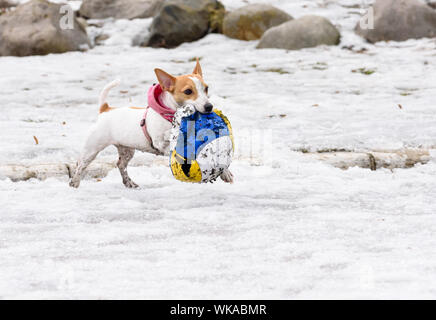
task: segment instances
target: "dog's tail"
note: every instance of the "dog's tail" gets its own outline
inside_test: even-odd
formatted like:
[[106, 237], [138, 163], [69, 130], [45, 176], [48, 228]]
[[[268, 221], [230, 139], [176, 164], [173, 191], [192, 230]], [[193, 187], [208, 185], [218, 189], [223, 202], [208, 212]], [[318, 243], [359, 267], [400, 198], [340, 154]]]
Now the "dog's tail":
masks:
[[110, 90], [115, 87], [119, 85], [121, 81], [119, 80], [121, 79], [116, 79], [105, 86], [100, 95], [99, 102], [100, 109], [100, 113], [107, 111], [108, 108], [109, 110], [109, 106], [106, 101]]

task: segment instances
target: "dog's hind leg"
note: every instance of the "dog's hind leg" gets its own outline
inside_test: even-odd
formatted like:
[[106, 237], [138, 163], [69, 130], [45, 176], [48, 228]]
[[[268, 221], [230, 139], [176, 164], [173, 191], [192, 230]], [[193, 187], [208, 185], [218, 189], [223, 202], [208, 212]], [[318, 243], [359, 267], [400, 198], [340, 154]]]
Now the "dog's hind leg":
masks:
[[110, 144], [106, 142], [107, 138], [103, 135], [98, 135], [96, 130], [94, 130], [87, 140], [83, 151], [81, 156], [78, 161], [76, 170], [69, 184], [71, 187], [78, 188], [84, 171], [95, 158], [98, 154], [101, 151]]
[[79, 187], [83, 172], [95, 158], [99, 152], [100, 150], [99, 151], [85, 154], [78, 160], [77, 167], [69, 185], [72, 187], [77, 188]]
[[71, 187], [78, 188], [84, 171], [95, 158], [100, 151], [105, 148], [100, 149], [100, 150], [83, 154], [78, 161], [76, 170], [69, 184]]
[[132, 181], [127, 172], [127, 168], [129, 161], [133, 158], [135, 151], [135, 149], [127, 147], [121, 146], [116, 146], [118, 150], [119, 155], [119, 159], [117, 163], [117, 167], [119, 168], [120, 173], [122, 177], [123, 184], [128, 188], [138, 188], [138, 185]]

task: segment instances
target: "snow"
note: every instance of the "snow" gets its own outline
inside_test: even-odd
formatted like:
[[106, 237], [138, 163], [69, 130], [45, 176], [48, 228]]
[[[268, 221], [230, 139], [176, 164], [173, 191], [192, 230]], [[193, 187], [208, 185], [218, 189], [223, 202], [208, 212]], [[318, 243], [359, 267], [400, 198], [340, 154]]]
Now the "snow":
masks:
[[[109, 101], [115, 105], [146, 105], [146, 89], [155, 81], [153, 69], [159, 67], [175, 74], [191, 72], [194, 66], [192, 58], [199, 56], [214, 103], [231, 121], [235, 135], [236, 156], [231, 168], [236, 180], [233, 186], [219, 182], [208, 185], [183, 184], [172, 177], [167, 165], [128, 168], [132, 179], [142, 186], [140, 190], [125, 190], [117, 169], [101, 180], [84, 180], [78, 190], [71, 189], [66, 178], [16, 182], [0, 179], [0, 298], [229, 298], [435, 298], [436, 253], [435, 150], [430, 163], [409, 169], [377, 170], [354, 168], [344, 171], [316, 161], [308, 161], [298, 150], [343, 149], [361, 151], [415, 147], [434, 149], [436, 144], [435, 89], [436, 39], [424, 39], [370, 45], [352, 32], [362, 12], [352, 5], [371, 1], [269, 1], [297, 18], [306, 14], [316, 14], [329, 18], [342, 32], [341, 44], [336, 47], [321, 47], [296, 51], [256, 50], [257, 41], [245, 42], [214, 34], [171, 50], [132, 47], [131, 42], [137, 33], [146, 31], [152, 19], [124, 20], [103, 20], [103, 28], [88, 27], [91, 37], [106, 33], [110, 38], [90, 51], [43, 56], [0, 58], [0, 127], [0, 164], [15, 163], [25, 164], [74, 161], [97, 114], [98, 94], [105, 84], [119, 77], [123, 79], [121, 86], [110, 93]], [[107, 148], [98, 158], [110, 161], [116, 160], [115, 148]], [[237, 8], [247, 2], [225, 0], [227, 9]], [[138, 153], [134, 156], [151, 163], [157, 156]], [[369, 76], [358, 72], [359, 67], [376, 71]]]

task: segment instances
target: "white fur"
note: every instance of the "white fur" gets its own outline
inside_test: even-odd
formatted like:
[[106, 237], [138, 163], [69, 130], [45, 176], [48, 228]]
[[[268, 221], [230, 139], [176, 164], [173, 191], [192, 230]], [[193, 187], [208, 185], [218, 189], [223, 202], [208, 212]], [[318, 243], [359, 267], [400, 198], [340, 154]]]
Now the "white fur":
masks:
[[109, 91], [113, 88], [119, 85], [121, 81], [120, 79], [117, 79], [113, 81], [105, 86], [100, 95], [99, 104], [99, 106], [103, 105], [106, 102]]
[[[138, 187], [129, 177], [126, 169], [129, 161], [133, 156], [135, 150], [152, 153], [169, 154], [169, 142], [172, 125], [155, 111], [149, 107], [146, 119], [147, 130], [152, 140], [154, 149], [143, 133], [140, 123], [144, 115], [145, 109], [135, 109], [126, 107], [124, 108], [118, 108], [99, 114], [97, 122], [91, 128], [77, 166], [75, 173], [70, 182], [70, 186], [74, 187], [78, 187], [84, 170], [95, 158], [100, 151], [110, 145], [115, 145], [118, 149], [120, 157], [117, 164], [123, 179], [123, 183], [128, 187]], [[199, 92], [199, 98], [194, 101], [187, 101], [184, 103], [192, 103], [198, 111], [204, 110], [204, 105], [208, 101], [202, 85], [201, 82], [194, 78], [193, 80], [196, 85]], [[110, 90], [119, 84], [120, 80], [116, 80], [106, 85], [102, 91], [100, 97], [100, 106], [105, 103]], [[178, 105], [173, 96], [169, 92], [164, 91], [162, 98], [164, 104], [172, 109], [176, 110]], [[222, 179], [227, 182], [233, 182], [233, 176], [227, 175], [223, 173]]]
[[209, 101], [208, 97], [205, 91], [205, 88], [203, 84], [198, 78], [194, 77], [188, 77], [192, 80], [196, 87], [197, 91], [197, 97], [196, 101], [191, 99], [186, 101], [186, 103], [192, 104], [199, 112], [204, 113], [205, 111], [204, 107]]
[[162, 100], [164, 105], [174, 110], [175, 110], [179, 107], [176, 101], [172, 95], [168, 91], [164, 91], [162, 94]]

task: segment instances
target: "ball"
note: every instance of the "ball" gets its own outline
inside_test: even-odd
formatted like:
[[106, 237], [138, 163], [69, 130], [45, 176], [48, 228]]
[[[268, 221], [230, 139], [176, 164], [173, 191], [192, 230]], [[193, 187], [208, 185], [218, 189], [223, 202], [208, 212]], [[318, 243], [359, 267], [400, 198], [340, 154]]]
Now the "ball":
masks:
[[170, 140], [170, 166], [173, 176], [178, 180], [184, 182], [200, 183], [213, 182], [230, 166], [234, 150], [234, 143], [231, 124], [221, 111], [214, 109], [211, 113], [205, 114], [198, 112], [191, 105], [176, 111], [174, 116]]

